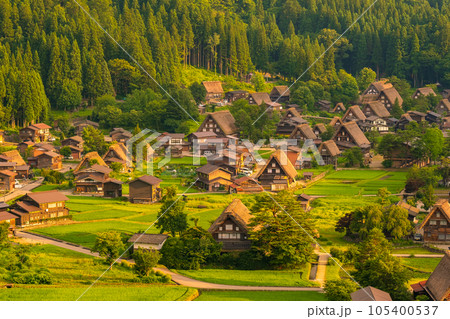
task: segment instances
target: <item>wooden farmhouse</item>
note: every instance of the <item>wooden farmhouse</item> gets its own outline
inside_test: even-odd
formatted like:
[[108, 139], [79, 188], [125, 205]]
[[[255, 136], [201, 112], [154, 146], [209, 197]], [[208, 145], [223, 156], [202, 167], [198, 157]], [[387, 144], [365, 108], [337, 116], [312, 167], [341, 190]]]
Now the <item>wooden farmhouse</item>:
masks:
[[7, 151], [0, 154], [0, 163], [4, 163], [8, 162], [11, 163], [15, 163], [16, 166], [19, 166], [26, 165], [26, 163], [20, 154], [19, 151], [15, 150], [10, 150], [12, 151]]
[[109, 166], [113, 163], [117, 163], [121, 165], [121, 172], [130, 172], [132, 167], [128, 167], [127, 155], [127, 151], [126, 146], [122, 143], [111, 144], [108, 150], [103, 157], [103, 161]]
[[95, 129], [99, 129], [99, 124], [95, 122], [86, 119], [82, 119], [80, 120], [75, 120], [73, 123], [74, 128], [75, 126], [75, 134], [79, 136], [82, 136], [85, 128], [90, 127]]
[[224, 97], [224, 91], [222, 87], [222, 83], [219, 81], [204, 81], [202, 83], [206, 90], [206, 92], [205, 101], [208, 103], [217, 102], [223, 99]]
[[133, 135], [132, 133], [122, 128], [115, 128], [110, 132], [109, 136], [111, 137], [111, 140], [120, 143], [126, 143]]
[[15, 189], [15, 179], [17, 175], [16, 173], [10, 170], [0, 170], [0, 192], [9, 192]]
[[436, 113], [443, 115], [444, 114], [450, 114], [450, 100], [446, 99], [442, 99], [438, 104], [436, 108]]
[[352, 302], [353, 301], [392, 301], [390, 294], [379, 289], [369, 286], [364, 288], [363, 288], [356, 291], [350, 294]]
[[411, 98], [414, 99], [416, 99], [420, 97], [421, 96], [426, 96], [430, 95], [432, 96], [436, 96], [436, 94], [432, 88], [430, 87], [421, 87], [423, 88], [418, 88], [414, 93]]
[[408, 212], [408, 220], [410, 220], [412, 222], [417, 222], [417, 217], [420, 211], [418, 208], [411, 205], [403, 201], [400, 201], [395, 204], [395, 205], [404, 209]]
[[128, 243], [132, 243], [133, 244], [132, 251], [136, 251], [137, 249], [156, 250], [160, 251], [169, 236], [164, 234], [153, 234], [139, 233], [135, 233], [128, 241]]
[[366, 103], [363, 107], [362, 110], [364, 114], [367, 118], [371, 116], [376, 116], [380, 118], [387, 118], [391, 117], [391, 115], [384, 105], [384, 104], [379, 101], [374, 101]]
[[332, 110], [332, 103], [330, 101], [326, 100], [318, 100], [315, 104], [315, 105], [319, 110], [329, 112]]
[[340, 102], [335, 105], [335, 106], [331, 111], [331, 113], [342, 113], [346, 112], [346, 109], [343, 103], [341, 102]]
[[228, 149], [226, 149], [221, 152], [210, 156], [207, 158], [208, 164], [216, 165], [225, 169], [230, 172], [232, 176], [236, 176], [240, 171], [242, 167], [244, 162], [244, 158], [243, 153], [236, 152], [232, 152]]
[[208, 140], [206, 139], [213, 139], [217, 138], [217, 134], [215, 132], [209, 131], [200, 132], [194, 132], [188, 135], [188, 142], [191, 146], [192, 145], [195, 143], [199, 143], [197, 144], [204, 143]]
[[233, 184], [230, 185], [230, 192], [233, 193], [258, 193], [263, 191], [264, 189], [263, 188], [257, 181], [250, 177], [246, 176], [233, 180]]
[[297, 201], [299, 201], [303, 210], [306, 212], [310, 210], [311, 209], [310, 202], [312, 201], [313, 197], [309, 195], [303, 193], [298, 195], [297, 196]]
[[244, 90], [238, 90], [234, 91], [230, 91], [226, 93], [225, 94], [225, 99], [230, 103], [232, 103], [240, 99], [247, 99], [249, 95], [249, 92]]
[[290, 91], [288, 86], [274, 86], [272, 90], [269, 95], [272, 102], [286, 103], [289, 102], [290, 95]]
[[149, 175], [145, 175], [134, 180], [129, 183], [129, 201], [132, 203], [145, 204], [149, 204], [160, 200], [162, 196], [161, 191], [160, 184], [162, 180], [153, 176]]
[[213, 223], [208, 230], [216, 241], [222, 243], [222, 251], [241, 251], [250, 249], [251, 245], [251, 242], [248, 235], [249, 229], [248, 225], [252, 217], [252, 216], [248, 208], [244, 205], [240, 199], [234, 199], [224, 210], [218, 218]]
[[450, 206], [447, 200], [443, 199], [439, 199], [433, 207], [430, 212], [425, 218], [419, 228], [420, 231], [423, 231], [423, 240], [425, 243], [444, 244], [450, 244]]
[[403, 100], [398, 92], [395, 88], [391, 83], [387, 83], [386, 84], [387, 80], [383, 80], [371, 83], [367, 89], [363, 93], [360, 97], [360, 103], [364, 105], [365, 104], [372, 101], [379, 101], [384, 104], [384, 105], [389, 112], [391, 112], [392, 108], [396, 101], [398, 101], [399, 106], [402, 107]]
[[62, 168], [62, 160], [63, 156], [52, 151], [47, 151], [49, 152], [42, 153], [34, 157], [28, 158], [28, 162], [31, 168], [43, 169], [47, 169], [58, 170]]
[[196, 186], [201, 189], [212, 192], [217, 191], [228, 191], [231, 184], [233, 184], [232, 179], [232, 173], [224, 168], [211, 164], [206, 164], [196, 170], [198, 179], [196, 183]]
[[76, 193], [84, 193], [99, 194], [104, 193], [104, 183], [109, 179], [109, 175], [112, 171], [109, 167], [96, 164], [92, 165], [92, 166], [76, 171], [75, 176], [75, 188]]
[[119, 180], [110, 178], [107, 178], [103, 183], [103, 197], [109, 198], [113, 198], [122, 197], [122, 186], [123, 182]]
[[75, 159], [82, 159], [83, 147], [84, 142], [81, 136], [73, 136], [62, 141], [61, 143], [62, 147], [68, 146], [71, 150], [71, 156]]
[[365, 122], [359, 125], [361, 129], [363, 132], [372, 131], [377, 131], [381, 133], [384, 133], [389, 131], [389, 127], [386, 120], [377, 116], [374, 115], [372, 116], [367, 117]]
[[405, 130], [408, 125], [412, 122], [414, 121], [409, 113], [404, 113], [396, 124], [395, 126], [395, 130]]
[[16, 224], [16, 220], [17, 216], [13, 214], [8, 211], [9, 207], [8, 203], [0, 202], [0, 224], [5, 223], [9, 224], [9, 225], [8, 229], [11, 231], [15, 228]]
[[271, 156], [264, 165], [258, 173], [256, 177], [259, 182], [265, 190], [276, 191], [287, 189], [294, 183], [297, 176], [297, 172], [295, 168], [287, 156], [286, 153], [280, 150], [276, 150]]
[[197, 132], [214, 132], [219, 137], [233, 136], [238, 134], [238, 129], [235, 123], [235, 120], [232, 114], [228, 110], [220, 111], [208, 114], [205, 119], [200, 126]]
[[337, 129], [333, 139], [336, 144], [341, 151], [351, 148], [356, 147], [360, 148], [364, 154], [369, 152], [371, 145], [369, 141], [362, 131], [354, 121], [345, 123]]
[[302, 144], [304, 141], [308, 140], [312, 140], [314, 141], [318, 139], [318, 138], [314, 132], [308, 124], [300, 124], [302, 125], [297, 125], [289, 137], [289, 139], [296, 139], [298, 143], [298, 144]]
[[283, 116], [280, 121], [277, 125], [276, 132], [276, 134], [285, 135], [290, 135], [297, 126], [303, 124], [307, 124], [308, 122], [304, 119], [302, 117], [298, 111], [294, 108], [289, 108]]
[[346, 112], [342, 118], [342, 122], [348, 122], [352, 121], [359, 122], [364, 122], [366, 119], [366, 117], [358, 105], [354, 105], [354, 106], [349, 107]]
[[25, 155], [27, 150], [35, 145], [35, 143], [30, 141], [25, 141], [17, 144], [17, 150], [21, 153], [19, 154]]
[[320, 137], [323, 133], [327, 132], [327, 130], [326, 126], [322, 123], [316, 123], [318, 124], [314, 125], [313, 130], [314, 134], [318, 137]]
[[189, 143], [184, 140], [185, 138], [185, 134], [181, 133], [169, 133], [165, 132], [160, 135], [157, 139], [158, 141], [163, 140], [165, 141], [163, 148], [166, 149], [170, 148], [171, 156], [175, 157], [180, 156], [181, 156], [183, 151], [188, 151], [189, 149]]
[[257, 106], [264, 104], [269, 105], [272, 101], [269, 94], [265, 92], [258, 92], [254, 93], [250, 93], [248, 97], [249, 104], [252, 105], [259, 105]]
[[38, 124], [33, 124], [21, 129], [19, 132], [19, 136], [22, 142], [23, 141], [29, 141], [34, 142], [34, 143], [47, 141], [50, 137], [50, 132], [51, 126], [48, 125], [43, 123], [36, 123]]
[[338, 157], [342, 154], [338, 147], [334, 141], [335, 140], [329, 140], [320, 144], [319, 148], [318, 149], [319, 153], [323, 160], [326, 166], [327, 165], [332, 165], [337, 166], [337, 161]]
[[431, 111], [427, 111], [425, 118], [425, 122], [426, 121], [431, 124], [439, 124], [441, 122], [442, 116], [439, 114], [435, 112]]
[[49, 152], [53, 152], [56, 153], [57, 151], [55, 147], [52, 144], [48, 143], [37, 143], [32, 146], [31, 145], [32, 151], [32, 156], [35, 157], [43, 153]]
[[437, 266], [428, 279], [411, 285], [415, 297], [419, 295], [427, 295], [431, 300], [436, 301], [450, 301], [450, 275], [449, 277], [450, 269], [450, 251], [447, 250]]
[[77, 166], [74, 171], [74, 174], [83, 169], [88, 168], [95, 164], [97, 164], [108, 168], [108, 166], [104, 161], [102, 157], [96, 152], [90, 152], [86, 154], [85, 155], [81, 161]]
[[336, 116], [332, 118], [329, 124], [329, 125], [335, 129], [336, 129], [344, 123], [340, 117]]
[[69, 210], [66, 206], [67, 197], [57, 190], [43, 192], [29, 193], [23, 197], [12, 206], [10, 212], [18, 217], [15, 222], [19, 226], [26, 226], [45, 223], [57, 218], [59, 219], [69, 215]]

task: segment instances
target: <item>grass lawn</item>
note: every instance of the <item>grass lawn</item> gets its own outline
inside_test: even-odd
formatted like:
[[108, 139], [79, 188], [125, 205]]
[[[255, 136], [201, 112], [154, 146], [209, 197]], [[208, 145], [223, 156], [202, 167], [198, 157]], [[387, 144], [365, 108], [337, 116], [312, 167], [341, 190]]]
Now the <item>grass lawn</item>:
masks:
[[422, 271], [429, 272], [429, 273], [433, 272], [436, 267], [440, 261], [442, 259], [440, 258], [402, 258], [402, 263], [412, 268]]
[[[115, 199], [109, 199], [97, 197], [74, 196], [70, 196], [67, 205], [70, 209], [73, 219], [77, 223], [39, 228], [32, 230], [33, 232], [85, 246], [89, 248], [93, 247], [97, 233], [108, 231], [117, 231], [129, 235], [136, 232], [146, 230], [155, 220], [162, 204], [158, 203], [148, 205], [136, 204], [132, 204], [128, 202]], [[210, 227], [210, 222], [216, 219], [227, 205], [236, 197], [240, 197], [247, 203], [251, 203], [254, 197], [250, 195], [205, 194], [203, 195], [189, 195], [186, 204], [186, 211], [188, 214], [188, 220], [192, 225], [191, 217], [199, 218], [198, 224], [206, 229]], [[148, 232], [151, 233], [157, 233], [160, 231], [153, 226]]]
[[326, 300], [324, 295], [318, 292], [302, 291], [210, 291], [202, 290], [200, 296], [194, 301], [324, 301]]
[[41, 185], [36, 188], [31, 191], [34, 192], [48, 191], [57, 189], [61, 186], [58, 184], [49, 184], [45, 185]]
[[213, 283], [234, 285], [257, 286], [294, 286], [309, 287], [316, 286], [317, 284], [309, 281], [310, 264], [307, 264], [301, 269], [285, 271], [269, 270], [237, 270], [215, 269], [187, 270], [177, 270], [180, 274], [199, 280]]
[[[347, 196], [358, 195], [367, 195], [376, 194], [379, 189], [385, 187], [392, 193], [398, 193], [404, 188], [406, 179], [406, 172], [395, 172], [379, 170], [340, 170], [342, 171], [333, 172], [329, 174], [324, 178], [310, 186], [304, 191], [306, 194], [319, 196], [330, 196], [343, 195]], [[303, 192], [303, 190], [300, 190], [296, 193]]]
[[[187, 300], [197, 291], [192, 288], [170, 285], [139, 285], [129, 286], [118, 285], [116, 286], [94, 286], [79, 300], [84, 301], [180, 301]], [[61, 288], [38, 288], [34, 287], [26, 288], [0, 289], [0, 301], [74, 301], [86, 290], [88, 286], [81, 287]]]
[[[53, 279], [53, 284], [49, 286], [43, 285], [17, 285], [12, 289], [0, 289], [0, 300], [5, 301], [21, 300], [28, 301], [72, 301], [77, 299], [109, 266], [101, 259], [51, 245], [33, 245], [31, 249], [31, 259], [35, 267], [48, 269]], [[106, 272], [99, 282], [88, 291], [82, 300], [103, 301], [167, 300], [185, 300], [197, 291], [194, 289], [172, 285], [154, 284], [144, 284], [133, 282], [136, 276], [130, 267], [119, 265], [115, 265], [110, 271]]]
[[413, 248], [397, 249], [393, 249], [392, 253], [395, 254], [405, 254], [424, 255], [429, 255], [438, 254], [434, 252], [431, 252], [428, 250], [421, 247], [416, 247], [418, 248]]
[[328, 266], [327, 264], [326, 271], [326, 280], [334, 280], [341, 279], [340, 275], [339, 274], [341, 270], [341, 268], [335, 262], [330, 259], [330, 262]]

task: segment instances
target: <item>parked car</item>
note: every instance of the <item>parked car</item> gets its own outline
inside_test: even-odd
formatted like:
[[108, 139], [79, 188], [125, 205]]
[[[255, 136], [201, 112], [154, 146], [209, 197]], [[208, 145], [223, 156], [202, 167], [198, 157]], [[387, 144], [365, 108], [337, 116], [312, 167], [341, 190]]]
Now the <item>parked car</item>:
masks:
[[73, 160], [74, 159], [73, 156], [69, 156], [65, 158], [68, 160]]
[[414, 240], [417, 241], [421, 241], [422, 239], [422, 235], [418, 233], [414, 234]]
[[16, 180], [15, 183], [15, 188], [17, 189], [21, 189], [23, 187], [20, 183], [20, 182]]

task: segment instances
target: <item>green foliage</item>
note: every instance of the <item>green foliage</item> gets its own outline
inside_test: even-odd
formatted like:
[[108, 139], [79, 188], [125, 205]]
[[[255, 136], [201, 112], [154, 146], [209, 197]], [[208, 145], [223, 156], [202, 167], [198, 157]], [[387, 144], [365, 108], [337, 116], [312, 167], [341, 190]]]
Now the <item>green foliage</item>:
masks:
[[4, 223], [0, 223], [0, 246], [2, 246], [8, 244], [9, 242], [8, 233], [9, 235], [9, 223], [3, 222]]
[[249, 232], [252, 243], [252, 250], [257, 253], [257, 258], [263, 260], [269, 265], [274, 268], [291, 268], [308, 262], [312, 253], [311, 238], [306, 234], [313, 234], [314, 230], [312, 222], [309, 217], [302, 209], [300, 204], [290, 192], [283, 191], [274, 196], [274, 199], [267, 195], [260, 195], [251, 210], [253, 217], [250, 223], [251, 231]]
[[88, 126], [84, 128], [82, 136], [84, 141], [83, 148], [86, 153], [90, 152], [95, 151], [102, 155], [107, 152], [107, 143], [105, 142], [104, 137], [101, 131], [96, 129], [92, 126]]
[[181, 269], [197, 269], [206, 264], [217, 259], [221, 250], [221, 244], [218, 244], [213, 238], [209, 232], [199, 227], [195, 227], [187, 230], [179, 237], [174, 237], [168, 238], [161, 250], [162, 258], [161, 263], [170, 268]]
[[342, 157], [346, 167], [356, 167], [354, 166], [364, 167], [364, 157], [362, 152], [360, 148], [358, 147], [354, 147], [344, 151], [342, 154]]
[[371, 83], [375, 81], [376, 77], [376, 72], [369, 68], [365, 67], [364, 68], [360, 70], [357, 77], [357, 81], [359, 89], [359, 90], [364, 91]]
[[71, 156], [72, 152], [71, 154], [71, 148], [69, 146], [65, 146], [61, 148], [59, 152], [62, 156], [67, 157]]
[[189, 86], [189, 89], [196, 103], [200, 103], [204, 101], [207, 93], [206, 89], [201, 83], [195, 82]]
[[121, 163], [117, 162], [114, 162], [110, 164], [110, 168], [116, 173], [120, 173], [123, 168], [123, 165]]
[[159, 229], [161, 233], [166, 232], [170, 232], [174, 237], [177, 233], [180, 234], [187, 229], [188, 225], [187, 219], [187, 215], [184, 211], [185, 207], [185, 202], [173, 197], [168, 197], [164, 202], [159, 211], [155, 227]]
[[325, 282], [324, 291], [327, 300], [332, 301], [351, 301], [350, 294], [357, 290], [358, 287], [356, 283], [350, 280], [346, 279], [342, 279], [340, 280], [328, 280]]
[[153, 268], [157, 265], [161, 257], [159, 251], [155, 250], [151, 250], [139, 248], [133, 252], [133, 258], [135, 262], [134, 270], [139, 277], [145, 277], [149, 276], [149, 274], [153, 272]]
[[112, 265], [115, 260], [119, 257], [121, 252], [125, 247], [121, 237], [120, 233], [116, 232], [104, 232], [102, 233], [98, 233], [96, 239], [94, 246], [92, 250], [94, 252], [98, 252], [100, 256], [106, 258], [106, 262], [111, 265]]
[[362, 242], [358, 249], [358, 253], [354, 265], [356, 270], [353, 274], [355, 280], [363, 286], [371, 286], [390, 293], [393, 300], [411, 300], [411, 295], [406, 285], [409, 278], [409, 273], [402, 265], [399, 259], [391, 255], [391, 246], [382, 233], [378, 228], [374, 228], [370, 232], [366, 240]]

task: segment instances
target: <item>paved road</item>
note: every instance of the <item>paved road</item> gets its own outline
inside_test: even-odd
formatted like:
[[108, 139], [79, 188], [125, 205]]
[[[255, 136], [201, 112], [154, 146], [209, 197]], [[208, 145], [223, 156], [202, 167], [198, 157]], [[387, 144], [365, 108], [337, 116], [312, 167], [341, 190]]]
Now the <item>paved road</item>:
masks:
[[32, 181], [26, 184], [21, 188], [20, 189], [16, 189], [10, 193], [0, 197], [0, 201], [4, 201], [5, 202], [10, 201], [16, 198], [24, 195], [30, 192], [41, 185], [44, 179], [40, 176], [36, 181]]
[[[155, 268], [155, 269], [171, 276], [174, 283], [188, 287], [205, 289], [218, 290], [264, 291], [313, 291], [322, 292], [322, 289], [318, 287], [273, 287], [251, 286], [226, 285], [222, 284], [217, 284], [205, 282], [186, 277], [175, 273], [166, 268]], [[15, 236], [24, 238], [45, 244], [49, 244], [74, 251], [92, 256], [99, 257], [97, 253], [92, 253], [90, 249], [65, 242], [24, 232], [17, 231]]]

